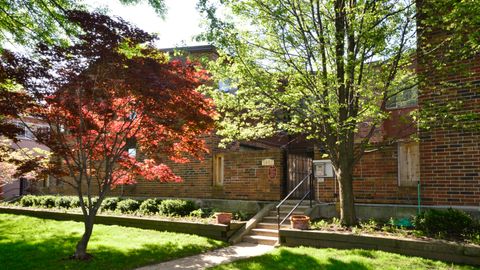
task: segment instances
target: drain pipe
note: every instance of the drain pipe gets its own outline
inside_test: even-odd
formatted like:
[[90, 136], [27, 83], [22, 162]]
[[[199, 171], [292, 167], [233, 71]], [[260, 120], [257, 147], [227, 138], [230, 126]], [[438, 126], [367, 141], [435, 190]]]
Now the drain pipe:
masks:
[[418, 180], [417, 183], [417, 195], [418, 199], [417, 197], [418, 205], [417, 214], [420, 214], [421, 210], [421, 187], [420, 180]]

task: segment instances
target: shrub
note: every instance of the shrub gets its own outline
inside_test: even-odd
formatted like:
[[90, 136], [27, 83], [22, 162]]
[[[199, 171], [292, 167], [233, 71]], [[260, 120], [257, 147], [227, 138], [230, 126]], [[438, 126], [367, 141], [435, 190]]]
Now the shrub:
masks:
[[71, 198], [69, 197], [64, 196], [60, 196], [55, 198], [55, 206], [58, 208], [67, 208], [67, 209], [71, 207]]
[[20, 206], [24, 207], [28, 207], [36, 205], [35, 204], [35, 196], [31, 195], [25, 195], [24, 197], [23, 195], [19, 202]]
[[209, 208], [202, 208], [194, 210], [190, 213], [190, 216], [200, 218], [207, 218], [212, 216], [213, 214], [213, 209]]
[[441, 210], [431, 209], [421, 213], [415, 217], [414, 222], [416, 229], [426, 233], [427, 235], [440, 236], [463, 236], [471, 233], [477, 229], [476, 223], [471, 216], [462, 211], [450, 208], [446, 210]]
[[155, 214], [159, 212], [159, 205], [161, 202], [161, 200], [157, 199], [148, 199], [144, 201], [143, 201], [140, 206], [139, 209], [140, 213], [145, 214]]
[[251, 215], [246, 212], [240, 210], [238, 211], [237, 211], [233, 213], [233, 217], [232, 217], [234, 220], [245, 221], [250, 219]]
[[121, 199], [117, 197], [109, 197], [104, 199], [101, 205], [101, 209], [104, 210], [115, 211], [117, 208], [118, 203], [122, 200]]
[[80, 207], [80, 201], [78, 197], [76, 196], [72, 196], [70, 199], [70, 205], [72, 208], [76, 208]]
[[159, 207], [159, 210], [160, 214], [171, 216], [185, 216], [189, 215], [192, 211], [196, 209], [195, 203], [193, 201], [185, 200], [181, 200], [175, 199], [177, 200], [166, 200], [162, 201]]
[[55, 202], [56, 198], [53, 196], [41, 196], [39, 201], [40, 205], [41, 206], [47, 208], [53, 208], [55, 206]]
[[116, 209], [122, 213], [132, 213], [139, 209], [140, 204], [141, 203], [137, 201], [132, 199], [127, 199], [119, 202], [118, 201], [117, 207]]

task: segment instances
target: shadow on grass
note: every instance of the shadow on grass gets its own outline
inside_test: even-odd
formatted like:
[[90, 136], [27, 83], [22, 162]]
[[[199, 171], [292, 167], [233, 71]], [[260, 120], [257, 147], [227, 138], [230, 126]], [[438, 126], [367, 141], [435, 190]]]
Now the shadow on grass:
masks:
[[[271, 253], [248, 259], [235, 262], [225, 267], [225, 269], [272, 269], [299, 270], [303, 269], [308, 270], [312, 269], [319, 270], [363, 270], [369, 269], [368, 267], [361, 263], [353, 261], [351, 262], [344, 262], [336, 259], [330, 258], [326, 261], [320, 261], [314, 257], [309, 255], [292, 252], [288, 250], [283, 249], [278, 252]], [[214, 269], [224, 269], [224, 266], [220, 266]]]
[[[11, 241], [13, 240], [0, 242], [0, 255], [1, 269], [16, 269], [14, 270], [32, 269], [131, 269], [142, 266], [200, 253], [206, 250], [206, 246], [191, 244], [181, 244], [166, 241], [158, 244], [145, 244], [138, 248], [127, 250], [120, 250], [110, 246], [97, 245], [93, 247], [89, 248], [88, 252], [94, 256], [92, 260], [86, 262], [80, 261], [74, 261], [67, 258], [73, 254], [76, 244], [80, 237], [78, 234], [68, 234], [70, 235], [56, 236], [39, 240], [34, 239], [30, 242], [28, 235], [23, 235], [21, 240]], [[215, 247], [220, 244], [210, 239], [211, 247]]]

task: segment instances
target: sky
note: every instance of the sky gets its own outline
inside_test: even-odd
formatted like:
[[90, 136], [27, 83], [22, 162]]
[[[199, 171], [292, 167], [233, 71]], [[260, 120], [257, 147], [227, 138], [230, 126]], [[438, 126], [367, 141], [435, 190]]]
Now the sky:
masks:
[[159, 39], [156, 43], [157, 48], [167, 48], [181, 46], [189, 46], [205, 44], [193, 41], [194, 36], [200, 34], [202, 30], [200, 26], [201, 22], [201, 18], [200, 14], [196, 9], [197, 0], [165, 0], [167, 7], [167, 13], [164, 19], [160, 18], [148, 4], [144, 0], [141, 4], [133, 5], [123, 5], [117, 0], [85, 0], [84, 2], [92, 8], [107, 8], [109, 11], [109, 15], [119, 16], [127, 21], [148, 32], [158, 34]]

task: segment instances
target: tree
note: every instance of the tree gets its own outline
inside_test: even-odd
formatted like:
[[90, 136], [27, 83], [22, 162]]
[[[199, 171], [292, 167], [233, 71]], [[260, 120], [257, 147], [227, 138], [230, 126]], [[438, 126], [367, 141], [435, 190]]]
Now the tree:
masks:
[[29, 149], [25, 148], [19, 148], [13, 149], [12, 147], [13, 141], [6, 139], [2, 139], [0, 142], [0, 170], [2, 173], [0, 176], [0, 191], [4, 192], [3, 187], [16, 181], [21, 177], [26, 180], [30, 180], [32, 181], [40, 177], [47, 168], [49, 153], [38, 148]]
[[212, 75], [218, 80], [229, 80], [236, 92], [208, 91], [214, 98], [222, 120], [219, 126], [219, 134], [229, 139], [252, 139], [274, 135], [286, 130], [289, 134], [302, 134], [316, 142], [332, 162], [339, 185], [341, 221], [348, 226], [356, 223], [353, 189], [353, 169], [365, 152], [379, 126], [388, 115], [385, 110], [387, 102], [391, 97], [416, 86], [413, 63], [416, 40], [415, 1], [365, 0], [348, 1], [342, 0], [268, 0], [220, 1], [224, 18], [220, 17], [216, 11], [219, 5], [207, 0], [200, 0], [199, 7], [209, 20], [209, 29], [201, 38], [211, 41], [221, 49], [221, 56], [211, 67]]
[[[69, 10], [76, 9], [84, 9], [82, 1], [70, 0], [25, 0], [21, 1], [13, 0], [4, 0], [0, 2], [0, 52], [9, 42], [15, 46], [32, 47], [39, 43], [52, 44], [66, 46], [79, 34], [77, 26], [69, 20], [67, 14]], [[8, 103], [1, 102], [0, 105], [0, 134], [15, 140], [15, 134], [18, 130], [10, 123], [6, 120], [11, 112], [12, 108]], [[148, 0], [148, 2], [160, 17], [166, 13], [166, 7], [163, 0]], [[129, 5], [134, 5], [145, 1], [139, 0], [119, 0], [122, 4]], [[12, 91], [11, 95], [17, 95], [16, 91]], [[7, 81], [5, 86], [6, 88], [10, 82]]]
[[[75, 9], [83, 9], [84, 6], [81, 0], [27, 0], [23, 1], [9, 0], [4, 0], [0, 2], [0, 43], [4, 46], [6, 41], [10, 41], [23, 45], [33, 45], [39, 42], [60, 44], [66, 42], [72, 35], [76, 35], [76, 27], [68, 20], [67, 11]], [[163, 16], [167, 10], [163, 0], [147, 0], [151, 7], [156, 11], [158, 15]], [[129, 5], [134, 5], [145, 1], [142, 0], [119, 0], [122, 4]]]
[[[87, 247], [93, 228], [95, 217], [105, 196], [117, 185], [135, 183], [138, 177], [152, 181], [182, 181], [165, 164], [167, 159], [177, 162], [185, 162], [191, 159], [200, 159], [208, 150], [202, 136], [210, 132], [213, 126], [214, 109], [211, 101], [194, 90], [208, 78], [195, 64], [188, 61], [169, 61], [165, 55], [149, 45], [154, 37], [119, 20], [114, 20], [104, 15], [79, 11], [70, 11], [67, 18], [78, 25], [82, 31], [78, 41], [70, 47], [40, 45], [33, 60], [10, 54], [5, 54], [2, 65], [9, 79], [25, 88], [25, 95], [29, 97], [27, 109], [28, 115], [37, 119], [48, 125], [51, 130], [47, 133], [34, 132], [37, 141], [50, 149], [53, 155], [49, 173], [75, 190], [79, 197], [85, 225], [85, 231], [76, 248], [74, 259], [88, 259]], [[22, 100], [10, 100], [10, 104], [24, 106]], [[22, 120], [23, 115], [16, 115]]]

